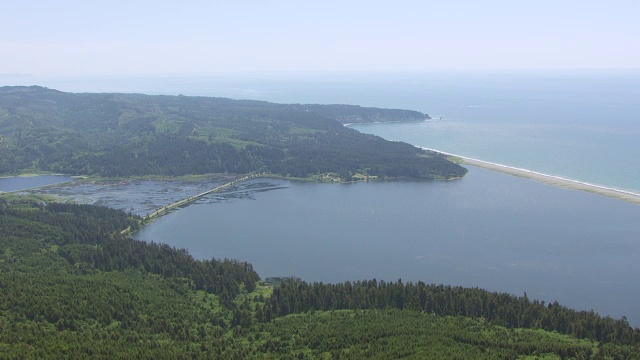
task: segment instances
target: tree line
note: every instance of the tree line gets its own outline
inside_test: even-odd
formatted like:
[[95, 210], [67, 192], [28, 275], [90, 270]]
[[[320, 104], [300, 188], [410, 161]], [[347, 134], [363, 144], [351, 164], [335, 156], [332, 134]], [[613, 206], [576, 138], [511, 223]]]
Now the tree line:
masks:
[[616, 320], [610, 317], [601, 317], [593, 311], [578, 311], [570, 309], [555, 302], [547, 304], [537, 300], [530, 300], [527, 295], [519, 296], [503, 293], [491, 292], [481, 289], [419, 283], [388, 282], [373, 280], [341, 283], [337, 284], [309, 283], [295, 279], [288, 279], [275, 287], [272, 296], [257, 314], [258, 319], [265, 321], [288, 314], [345, 309], [404, 309], [431, 313], [443, 316], [460, 316], [485, 319], [494, 324], [511, 328], [521, 328], [542, 329], [600, 342], [633, 345], [640, 345], [640, 329], [631, 327], [625, 318]]

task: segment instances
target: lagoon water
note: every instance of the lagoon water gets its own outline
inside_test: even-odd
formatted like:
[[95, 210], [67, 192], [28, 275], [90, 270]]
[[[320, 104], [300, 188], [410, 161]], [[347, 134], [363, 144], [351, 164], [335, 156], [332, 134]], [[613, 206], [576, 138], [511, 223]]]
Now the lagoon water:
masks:
[[594, 309], [601, 313], [618, 317], [625, 315], [636, 325], [640, 324], [640, 309], [636, 306], [640, 293], [640, 242], [640, 206], [584, 192], [567, 190], [479, 168], [472, 167], [467, 177], [453, 182], [376, 182], [349, 184], [319, 184], [272, 180], [254, 180], [228, 193], [211, 195], [195, 204], [161, 218], [135, 235], [138, 239], [160, 242], [187, 249], [197, 258], [234, 258], [250, 261], [262, 276], [297, 276], [309, 281], [333, 282], [371, 278], [462, 285], [528, 295], [548, 302], [558, 300], [563, 304], [581, 309]]
[[20, 176], [0, 178], [0, 192], [10, 192], [23, 190], [61, 183], [70, 182], [74, 180], [73, 177], [61, 175], [40, 175], [38, 176]]

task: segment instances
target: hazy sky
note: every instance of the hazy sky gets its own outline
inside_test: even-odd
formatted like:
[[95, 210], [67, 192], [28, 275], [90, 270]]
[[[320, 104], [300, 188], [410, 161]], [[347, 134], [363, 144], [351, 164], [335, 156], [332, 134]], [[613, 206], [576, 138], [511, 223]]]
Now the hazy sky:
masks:
[[129, 1], [3, 0], [0, 9], [0, 74], [16, 73], [40, 75], [76, 75], [216, 73], [235, 71], [349, 71], [394, 70], [423, 71], [448, 69], [640, 68], [640, 0], [581, 1], [564, 0], [506, 1], [408, 1], [400, 0], [374, 1], [237, 0], [231, 1]]

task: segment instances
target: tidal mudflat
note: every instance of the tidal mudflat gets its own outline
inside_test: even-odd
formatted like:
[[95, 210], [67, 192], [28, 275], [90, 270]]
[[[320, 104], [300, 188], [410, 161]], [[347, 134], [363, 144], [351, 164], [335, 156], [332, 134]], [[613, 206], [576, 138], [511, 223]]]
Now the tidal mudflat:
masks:
[[101, 181], [84, 182], [65, 184], [29, 191], [30, 193], [47, 194], [56, 196], [68, 201], [79, 203], [99, 205], [119, 209], [143, 216], [161, 207], [186, 197], [192, 196], [226, 182], [228, 178], [216, 178], [189, 180], [135, 180]]

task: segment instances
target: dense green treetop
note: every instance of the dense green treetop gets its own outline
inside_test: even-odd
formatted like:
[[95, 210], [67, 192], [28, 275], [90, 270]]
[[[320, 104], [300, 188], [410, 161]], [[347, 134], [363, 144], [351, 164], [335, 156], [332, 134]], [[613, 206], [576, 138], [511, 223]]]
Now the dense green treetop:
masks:
[[431, 119], [428, 115], [416, 111], [406, 110], [373, 108], [350, 105], [327, 105], [308, 104], [304, 105], [293, 105], [303, 110], [313, 112], [318, 114], [338, 121], [344, 124], [359, 123], [384, 122], [415, 121], [422, 121]]
[[31, 87], [0, 87], [0, 174], [12, 174], [28, 171], [49, 171], [71, 174], [85, 174], [111, 177], [154, 174], [170, 176], [190, 174], [268, 172], [284, 176], [340, 179], [346, 181], [361, 177], [450, 179], [463, 176], [467, 171], [436, 153], [422, 150], [405, 143], [388, 141], [376, 136], [362, 134], [341, 124], [349, 122], [424, 120], [428, 115], [408, 110], [391, 110], [345, 105], [287, 105], [256, 101], [206, 97], [166, 96], [153, 96], [134, 94], [74, 94], [33, 86]]

